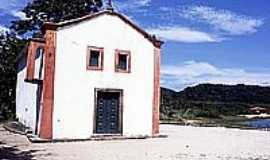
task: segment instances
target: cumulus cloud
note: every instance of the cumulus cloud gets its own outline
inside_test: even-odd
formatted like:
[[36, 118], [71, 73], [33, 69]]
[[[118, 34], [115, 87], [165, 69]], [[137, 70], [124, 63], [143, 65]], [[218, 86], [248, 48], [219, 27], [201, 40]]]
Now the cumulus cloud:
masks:
[[18, 2], [18, 0], [1, 0], [0, 10], [1, 9], [5, 10], [8, 9], [15, 7]]
[[151, 0], [138, 0], [134, 3], [140, 6], [148, 6], [150, 4]]
[[235, 35], [239, 35], [248, 34], [256, 32], [258, 27], [259, 27], [263, 24], [263, 20], [254, 18], [244, 15], [238, 14], [234, 12], [227, 10], [222, 9], [218, 9], [206, 6], [193, 6], [189, 7], [185, 7], [179, 14], [180, 16], [194, 20], [198, 20], [199, 21], [204, 22], [212, 26], [217, 30], [228, 33], [229, 34]]
[[140, 11], [140, 8], [149, 6], [151, 2], [151, 0], [129, 0], [125, 1], [115, 1], [115, 6], [118, 10], [123, 11]]
[[12, 13], [11, 14], [14, 16], [19, 18], [20, 19], [26, 19], [26, 16], [24, 12], [14, 10], [10, 12]]
[[6, 32], [10, 31], [8, 30], [10, 29], [4, 26], [0, 25], [0, 33]]
[[180, 42], [193, 43], [212, 42], [219, 42], [223, 40], [223, 38], [221, 38], [216, 35], [204, 32], [194, 30], [189, 28], [173, 26], [174, 27], [165, 27], [151, 28], [147, 29], [148, 32], [156, 35], [166, 40], [176, 41]]
[[154, 8], [150, 6], [154, 4], [154, 1], [148, 0], [128, 0], [124, 2], [120, 2], [120, 0], [115, 0], [115, 6], [119, 11], [133, 14], [136, 13], [149, 18], [158, 19], [158, 24], [153, 26], [160, 26], [156, 28], [152, 27], [148, 28], [148, 31], [152, 33], [157, 35], [166, 40], [189, 43], [203, 43], [219, 42], [231, 39], [232, 36], [249, 34], [257, 32], [258, 28], [263, 25], [264, 22], [263, 19], [256, 18], [228, 10], [223, 9], [219, 9], [212, 7], [206, 6], [186, 5], [166, 6], [161, 6], [158, 8]]
[[162, 86], [168, 87], [174, 89], [179, 90], [183, 89], [188, 86], [193, 86], [202, 83], [225, 84], [238, 84], [261, 85], [270, 85], [270, 73], [254, 72], [249, 72], [243, 69], [235, 68], [220, 68], [206, 62], [188, 61], [177, 65], [165, 65], [161, 67], [161, 82]]
[[32, 0], [1, 0], [1, 3], [0, 8], [1, 12], [9, 13], [12, 12], [15, 8], [15, 10], [19, 10], [24, 7], [26, 3], [30, 2]]

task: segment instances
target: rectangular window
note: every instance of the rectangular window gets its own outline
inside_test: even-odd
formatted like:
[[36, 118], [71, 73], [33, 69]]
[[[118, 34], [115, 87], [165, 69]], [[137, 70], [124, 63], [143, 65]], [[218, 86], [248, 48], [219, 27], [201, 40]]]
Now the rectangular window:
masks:
[[126, 73], [130, 73], [131, 69], [131, 58], [130, 51], [124, 50], [116, 50], [115, 59], [115, 71], [117, 72]]
[[87, 70], [103, 70], [103, 55], [104, 49], [99, 47], [88, 47], [87, 52]]
[[90, 53], [90, 55], [89, 66], [94, 67], [98, 67], [99, 66], [99, 62], [100, 52], [95, 50], [91, 50]]
[[127, 70], [128, 67], [127, 66], [128, 62], [127, 64], [127, 59], [128, 55], [119, 54], [119, 60], [118, 69]]

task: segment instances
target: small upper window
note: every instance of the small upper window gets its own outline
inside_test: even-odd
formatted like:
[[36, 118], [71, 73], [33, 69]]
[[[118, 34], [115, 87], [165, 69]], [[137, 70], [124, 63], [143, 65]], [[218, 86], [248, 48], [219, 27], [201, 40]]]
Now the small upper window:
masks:
[[90, 55], [89, 66], [94, 67], [98, 67], [99, 66], [99, 62], [100, 52], [95, 50], [91, 50], [90, 53]]
[[104, 50], [103, 48], [93, 47], [88, 47], [87, 54], [87, 69], [90, 70], [102, 70], [103, 68], [103, 50]]
[[131, 63], [130, 65], [131, 61], [131, 58], [130, 51], [124, 50], [116, 50], [115, 63], [116, 61], [115, 68], [116, 72], [130, 73]]
[[126, 65], [128, 64], [127, 61], [128, 55], [120, 54], [119, 55], [119, 62], [117, 67], [119, 68], [117, 69], [126, 70], [127, 70], [128, 66]]

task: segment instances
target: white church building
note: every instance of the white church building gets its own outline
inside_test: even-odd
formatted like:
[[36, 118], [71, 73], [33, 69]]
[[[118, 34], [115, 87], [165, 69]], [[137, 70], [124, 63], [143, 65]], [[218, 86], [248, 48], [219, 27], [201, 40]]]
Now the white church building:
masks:
[[27, 45], [19, 58], [19, 63], [17, 80], [16, 101], [16, 115], [19, 121], [32, 130], [34, 134], [43, 139], [87, 139], [95, 136], [114, 135], [126, 137], [147, 136], [154, 136], [159, 134], [160, 72], [160, 54], [162, 42], [154, 36], [149, 34], [135, 24], [125, 16], [112, 10], [106, 10], [79, 18], [59, 23], [45, 23], [42, 30], [45, 35], [43, 39], [30, 39]]

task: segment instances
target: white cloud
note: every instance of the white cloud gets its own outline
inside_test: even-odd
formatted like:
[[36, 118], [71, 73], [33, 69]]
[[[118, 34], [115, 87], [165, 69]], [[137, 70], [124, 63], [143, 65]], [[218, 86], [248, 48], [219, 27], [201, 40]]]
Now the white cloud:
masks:
[[139, 6], [148, 6], [150, 4], [151, 0], [139, 0], [135, 1], [135, 5], [136, 4]]
[[[162, 38], [166, 40], [189, 43], [200, 43], [219, 42], [230, 39], [235, 35], [244, 35], [256, 32], [258, 28], [263, 24], [263, 20], [254, 18], [236, 13], [229, 10], [217, 9], [212, 7], [204, 6], [187, 6], [189, 5], [179, 6], [177, 5], [172, 7], [162, 6], [156, 10], [150, 7], [154, 1], [148, 0], [128, 0], [122, 3], [120, 0], [116, 0], [115, 4], [116, 9], [122, 12], [131, 13], [136, 13], [149, 18], [151, 17], [159, 19], [159, 24], [156, 24], [157, 28], [151, 27], [147, 29], [149, 32], [157, 35]], [[186, 20], [191, 20], [189, 24]], [[183, 18], [187, 19], [183, 22]]]
[[140, 8], [149, 6], [151, 2], [151, 0], [128, 0], [124, 2], [122, 1], [115, 1], [115, 4], [114, 8], [115, 6], [118, 10], [123, 11], [134, 11], [138, 12], [141, 11]]
[[188, 86], [193, 86], [202, 83], [225, 84], [237, 84], [260, 85], [270, 85], [270, 73], [250, 72], [243, 69], [233, 68], [219, 68], [211, 64], [204, 62], [189, 61], [175, 66], [173, 65], [168, 65], [162, 66], [161, 71], [161, 82], [162, 86], [168, 87], [174, 89], [183, 89]]
[[219, 42], [225, 39], [219, 37], [216, 35], [204, 32], [193, 30], [189, 28], [173, 26], [174, 27], [165, 27], [151, 28], [147, 29], [148, 32], [156, 35], [167, 40], [182, 42], [191, 43], [214, 42]]
[[0, 9], [7, 10], [5, 9], [9, 9], [15, 6], [16, 6], [17, 2], [17, 0], [1, 0], [1, 2]]
[[228, 10], [218, 9], [206, 6], [193, 6], [191, 7], [187, 7], [180, 12], [179, 15], [193, 20], [199, 20], [199, 21], [207, 23], [211, 25], [217, 30], [228, 33], [229, 34], [236, 35], [240, 35], [252, 33], [256, 32], [258, 27], [259, 27], [263, 24], [263, 20], [259, 19], [257, 19], [247, 16], [238, 14]]
[[0, 33], [6, 32], [10, 31], [8, 30], [10, 29], [4, 26], [0, 25]]
[[26, 19], [26, 16], [24, 12], [13, 10], [11, 13], [12, 15], [21, 19]]
[[0, 8], [1, 12], [8, 13], [12, 12], [14, 10], [19, 10], [23, 8], [26, 4], [26, 3], [32, 1], [30, 0], [1, 0], [1, 3]]

